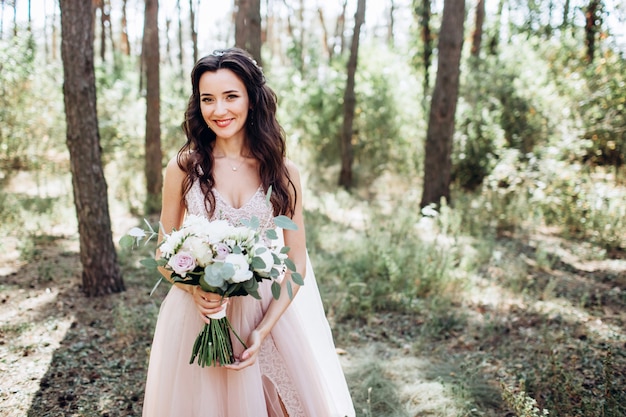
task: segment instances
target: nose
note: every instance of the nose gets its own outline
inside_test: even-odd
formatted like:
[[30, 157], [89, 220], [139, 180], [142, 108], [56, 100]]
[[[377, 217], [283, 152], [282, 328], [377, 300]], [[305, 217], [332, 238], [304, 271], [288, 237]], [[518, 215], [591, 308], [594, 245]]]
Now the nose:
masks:
[[216, 115], [221, 115], [226, 114], [226, 103], [225, 103], [221, 100], [217, 100], [216, 103], [214, 113]]

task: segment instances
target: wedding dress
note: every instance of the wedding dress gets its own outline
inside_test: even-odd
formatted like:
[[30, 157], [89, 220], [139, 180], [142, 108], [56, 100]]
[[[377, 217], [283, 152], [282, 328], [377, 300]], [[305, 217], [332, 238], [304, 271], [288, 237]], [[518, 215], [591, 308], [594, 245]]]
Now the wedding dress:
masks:
[[[200, 367], [197, 363], [189, 364], [193, 343], [204, 324], [189, 293], [173, 286], [161, 305], [151, 350], [142, 417], [285, 417], [281, 405], [281, 400], [290, 417], [353, 417], [355, 413], [344, 375], [337, 355], [329, 326], [325, 316], [314, 274], [307, 255], [307, 266], [304, 285], [263, 343], [255, 364], [240, 371], [229, 370], [219, 367]], [[260, 286], [261, 301], [249, 296], [231, 297], [227, 309], [227, 315], [233, 327], [244, 341], [260, 321], [272, 298], [269, 280], [264, 280]], [[253, 197], [240, 208], [231, 207], [215, 189], [216, 210], [213, 217], [227, 220], [236, 226], [243, 220], [256, 216], [264, 229], [273, 227], [271, 208], [266, 203], [264, 191], [260, 186]], [[207, 216], [202, 192], [196, 182], [187, 195], [188, 214]], [[244, 350], [241, 344], [233, 336], [233, 346], [236, 356]]]

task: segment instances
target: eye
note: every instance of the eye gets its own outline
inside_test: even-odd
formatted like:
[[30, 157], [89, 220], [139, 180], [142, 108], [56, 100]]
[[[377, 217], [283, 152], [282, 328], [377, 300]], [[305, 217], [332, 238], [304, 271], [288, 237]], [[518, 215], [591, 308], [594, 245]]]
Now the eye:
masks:
[[239, 95], [234, 94], [230, 94], [226, 97], [228, 98], [226, 99], [233, 100], [239, 97], [237, 96]]
[[212, 103], [214, 101], [213, 98], [207, 97], [203, 97], [201, 101], [204, 103]]

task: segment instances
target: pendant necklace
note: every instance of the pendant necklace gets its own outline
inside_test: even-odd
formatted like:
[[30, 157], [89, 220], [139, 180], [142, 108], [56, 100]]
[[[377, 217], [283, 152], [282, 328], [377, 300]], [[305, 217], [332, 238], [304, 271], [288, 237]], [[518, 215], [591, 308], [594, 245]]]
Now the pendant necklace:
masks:
[[245, 157], [240, 164], [239, 162], [239, 165], [235, 166], [233, 166], [229, 161], [229, 165], [230, 165], [233, 172], [239, 171], [238, 170], [243, 164], [245, 161]]

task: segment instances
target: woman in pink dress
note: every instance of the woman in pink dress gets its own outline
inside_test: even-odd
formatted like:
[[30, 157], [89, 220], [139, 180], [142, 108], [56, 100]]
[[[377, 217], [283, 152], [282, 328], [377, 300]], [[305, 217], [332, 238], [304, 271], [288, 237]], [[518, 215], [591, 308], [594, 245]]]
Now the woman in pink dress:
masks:
[[[278, 231], [290, 249], [289, 256], [304, 277], [305, 286], [295, 285], [287, 271], [281, 282], [281, 295], [277, 300], [272, 297], [269, 280], [260, 284], [261, 301], [249, 296], [232, 297], [225, 300], [196, 286], [174, 284], [162, 304], [157, 323], [150, 357], [143, 411], [143, 417], [341, 417], [355, 415], [349, 391], [342, 371], [306, 250], [300, 179], [296, 166], [286, 158], [284, 134], [276, 119], [276, 95], [266, 84], [262, 71], [246, 52], [234, 48], [214, 52], [198, 61], [191, 74], [192, 90], [183, 126], [188, 141], [168, 164], [165, 177], [161, 222], [166, 233], [181, 226], [186, 214], [202, 215], [210, 219], [226, 219], [235, 226], [254, 216], [260, 220], [262, 229], [275, 228], [273, 217], [280, 214], [289, 216], [298, 226], [297, 230]], [[233, 338], [236, 362], [227, 366], [203, 367], [189, 363], [193, 342], [210, 315], [224, 310], [235, 330], [246, 343], [246, 349]], [[271, 186], [271, 204], [266, 204], [265, 195]], [[294, 291], [291, 299], [286, 288], [289, 280]]]

